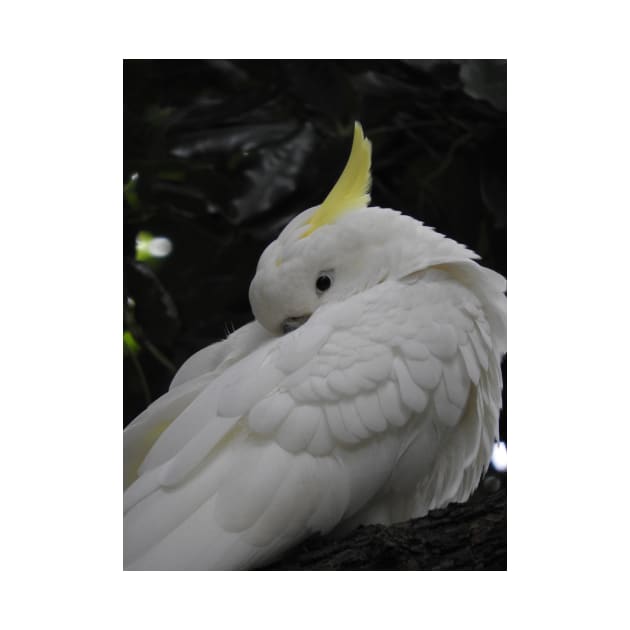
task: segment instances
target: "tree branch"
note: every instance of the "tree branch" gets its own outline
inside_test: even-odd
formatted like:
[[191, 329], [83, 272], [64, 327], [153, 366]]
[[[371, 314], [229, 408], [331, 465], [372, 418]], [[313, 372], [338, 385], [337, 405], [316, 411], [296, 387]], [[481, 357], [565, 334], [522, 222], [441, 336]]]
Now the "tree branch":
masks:
[[263, 570], [507, 570], [506, 488], [490, 494], [477, 494], [465, 504], [453, 504], [443, 509], [433, 511], [425, 517], [390, 526], [374, 525], [360, 527], [342, 538], [316, 536], [309, 539], [290, 552], [278, 562], [268, 566]]

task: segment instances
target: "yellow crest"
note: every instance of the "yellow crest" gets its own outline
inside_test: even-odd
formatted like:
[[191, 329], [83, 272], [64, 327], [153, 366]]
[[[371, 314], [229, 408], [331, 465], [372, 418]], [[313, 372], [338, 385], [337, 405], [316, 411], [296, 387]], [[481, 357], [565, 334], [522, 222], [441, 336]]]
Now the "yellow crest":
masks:
[[348, 211], [366, 207], [370, 201], [369, 191], [371, 183], [371, 143], [364, 135], [361, 123], [355, 122], [353, 143], [349, 159], [340, 177], [319, 208], [310, 218], [307, 224], [308, 228], [300, 238], [304, 238], [320, 227], [332, 223]]

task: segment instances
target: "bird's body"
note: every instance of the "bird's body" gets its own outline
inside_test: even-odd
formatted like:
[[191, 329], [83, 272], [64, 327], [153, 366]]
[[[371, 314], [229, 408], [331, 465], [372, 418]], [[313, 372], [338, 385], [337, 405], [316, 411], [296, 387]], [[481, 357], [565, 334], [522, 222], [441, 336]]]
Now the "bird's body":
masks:
[[297, 216], [263, 255], [249, 293], [256, 320], [190, 358], [177, 373], [169, 392], [150, 406], [125, 431], [125, 568], [130, 569], [233, 569], [259, 567], [309, 535], [367, 523], [391, 523], [426, 514], [428, 510], [468, 498], [487, 467], [497, 433], [501, 396], [501, 358], [505, 350], [505, 279], [475, 263], [473, 252], [394, 210], [368, 207], [346, 209], [322, 220], [318, 206]]

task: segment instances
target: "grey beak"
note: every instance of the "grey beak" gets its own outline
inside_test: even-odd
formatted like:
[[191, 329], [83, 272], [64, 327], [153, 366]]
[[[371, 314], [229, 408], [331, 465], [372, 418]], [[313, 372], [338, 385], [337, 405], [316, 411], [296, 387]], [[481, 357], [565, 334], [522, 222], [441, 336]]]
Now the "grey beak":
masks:
[[287, 318], [282, 324], [282, 330], [283, 334], [289, 333], [297, 329], [309, 319], [310, 315], [304, 315], [306, 316]]

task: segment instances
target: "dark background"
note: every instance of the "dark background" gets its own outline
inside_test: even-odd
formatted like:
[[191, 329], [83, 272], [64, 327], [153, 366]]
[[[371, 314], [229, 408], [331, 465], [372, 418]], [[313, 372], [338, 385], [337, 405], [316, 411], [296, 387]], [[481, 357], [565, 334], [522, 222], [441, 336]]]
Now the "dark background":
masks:
[[[124, 423], [130, 422], [147, 404], [165, 392], [176, 368], [192, 353], [252, 319], [247, 292], [260, 253], [294, 215], [322, 201], [341, 172], [350, 150], [354, 120], [359, 120], [373, 146], [372, 204], [396, 209], [417, 218], [480, 253], [483, 264], [506, 275], [506, 62], [501, 60], [313, 61], [183, 61], [125, 60], [124, 75]], [[173, 251], [163, 258], [136, 249], [138, 233], [169, 238]], [[501, 419], [501, 438], [506, 441], [505, 411]]]

